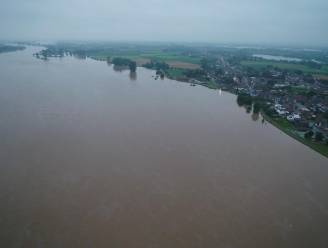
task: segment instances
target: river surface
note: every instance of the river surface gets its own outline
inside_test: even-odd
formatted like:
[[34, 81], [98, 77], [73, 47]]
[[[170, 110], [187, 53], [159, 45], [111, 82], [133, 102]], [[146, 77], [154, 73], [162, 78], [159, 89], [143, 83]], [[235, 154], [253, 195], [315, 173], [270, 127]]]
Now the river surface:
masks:
[[105, 63], [89, 59], [81, 60], [71, 57], [51, 59], [47, 61], [38, 60], [31, 55], [41, 48], [28, 47], [25, 51], [0, 54], [0, 247], [48, 247], [187, 248], [199, 247], [212, 248], [272, 248], [296, 247], [328, 248], [328, 160], [324, 157], [289, 137], [274, 127], [249, 114], [236, 104], [236, 96], [230, 94], [171, 80], [154, 80], [154, 71], [138, 68], [137, 75], [130, 75], [128, 71], [118, 72]]

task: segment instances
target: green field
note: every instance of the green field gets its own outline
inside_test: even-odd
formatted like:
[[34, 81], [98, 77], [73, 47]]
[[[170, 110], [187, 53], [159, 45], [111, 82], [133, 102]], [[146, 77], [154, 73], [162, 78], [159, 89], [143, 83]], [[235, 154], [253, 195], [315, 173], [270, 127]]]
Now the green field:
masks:
[[198, 58], [191, 57], [187, 56], [183, 56], [178, 54], [162, 53], [154, 53], [152, 54], [140, 54], [140, 57], [145, 58], [156, 60], [164, 61], [168, 62], [169, 61], [177, 61], [189, 63], [196, 64], [200, 64], [200, 59]]
[[108, 51], [92, 51], [88, 52], [88, 56], [95, 59], [100, 60], [107, 60], [108, 57], [120, 57], [138, 61], [154, 60], [166, 62], [174, 61], [187, 63], [199, 65], [200, 63], [200, 58], [193, 57], [180, 55], [181, 54], [169, 53], [164, 52], [157, 50], [151, 51], [147, 51], [147, 53], [140, 52], [140, 53], [136, 51], [121, 51], [119, 50], [114, 52]]
[[167, 72], [170, 78], [179, 78], [184, 76], [184, 71], [186, 70], [174, 68], [170, 68]]
[[241, 65], [248, 67], [251, 67], [255, 69], [262, 69], [268, 67], [266, 66], [271, 66], [276, 67], [281, 69], [292, 70], [294, 71], [299, 70], [305, 73], [316, 74], [328, 75], [328, 65], [323, 65], [321, 69], [316, 69], [305, 65], [294, 63], [290, 63], [274, 61], [264, 61], [266, 60], [256, 61], [246, 60], [241, 62]]

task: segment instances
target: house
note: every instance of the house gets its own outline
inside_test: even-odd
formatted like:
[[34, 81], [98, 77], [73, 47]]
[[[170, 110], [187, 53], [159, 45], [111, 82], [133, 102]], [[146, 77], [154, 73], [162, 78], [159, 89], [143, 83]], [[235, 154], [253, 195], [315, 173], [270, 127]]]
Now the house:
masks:
[[301, 116], [299, 114], [293, 113], [292, 114], [287, 116], [287, 120], [290, 121], [297, 121], [301, 119]]

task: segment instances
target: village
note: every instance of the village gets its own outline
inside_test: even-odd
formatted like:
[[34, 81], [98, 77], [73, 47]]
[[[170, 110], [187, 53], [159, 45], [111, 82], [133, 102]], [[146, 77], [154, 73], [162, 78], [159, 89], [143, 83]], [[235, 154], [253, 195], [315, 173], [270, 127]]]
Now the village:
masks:
[[256, 99], [260, 99], [265, 102], [266, 114], [276, 119], [285, 120], [288, 122], [289, 129], [293, 129], [293, 132], [302, 138], [304, 138], [325, 144], [328, 144], [328, 82], [301, 71], [290, 71], [272, 67], [267, 67], [260, 70], [256, 70], [238, 65], [232, 65], [222, 57], [216, 61], [215, 67], [210, 67], [207, 71], [207, 76], [210, 80], [214, 80], [218, 84], [220, 88], [239, 94], [246, 94]]

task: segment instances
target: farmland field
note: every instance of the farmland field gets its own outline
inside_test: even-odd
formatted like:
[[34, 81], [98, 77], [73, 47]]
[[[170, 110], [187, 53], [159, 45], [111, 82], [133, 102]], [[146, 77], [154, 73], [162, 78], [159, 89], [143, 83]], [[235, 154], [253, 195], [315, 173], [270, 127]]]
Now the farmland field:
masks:
[[88, 56], [94, 59], [99, 60], [107, 60], [108, 57], [118, 57], [125, 58], [136, 61], [139, 66], [140, 66], [153, 60], [160, 61], [168, 63], [171, 67], [185, 69], [196, 69], [200, 68], [200, 58], [196, 57], [193, 57], [172, 52], [164, 52], [160, 50], [145, 51], [131, 50], [133, 51], [123, 49], [122, 51], [118, 50], [114, 52], [110, 50], [96, 51], [88, 51]]
[[261, 69], [266, 67], [269, 66], [277, 67], [281, 69], [292, 70], [299, 70], [305, 73], [316, 74], [321, 74], [328, 75], [328, 65], [324, 65], [319, 69], [312, 68], [308, 66], [300, 64], [294, 63], [279, 62], [273, 61], [255, 61], [245, 60], [240, 63], [244, 66], [249, 67], [251, 67], [257, 69]]

